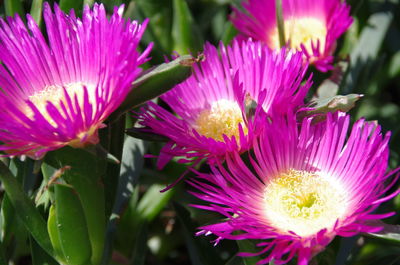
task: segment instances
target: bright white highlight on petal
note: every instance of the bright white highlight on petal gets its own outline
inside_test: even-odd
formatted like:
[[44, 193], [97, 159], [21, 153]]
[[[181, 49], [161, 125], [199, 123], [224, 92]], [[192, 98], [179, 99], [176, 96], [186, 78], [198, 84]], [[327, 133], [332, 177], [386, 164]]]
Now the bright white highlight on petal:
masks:
[[[55, 107], [62, 113], [63, 113], [60, 102], [62, 102], [67, 106], [67, 101], [64, 94], [63, 86], [57, 85], [48, 86], [32, 95], [27, 98], [37, 107], [37, 108], [50, 124], [55, 125], [57, 124], [51, 117], [46, 109], [47, 101], [52, 102]], [[88, 91], [89, 101], [95, 106], [94, 102], [95, 98], [95, 86], [92, 84], [83, 84], [80, 82], [76, 82], [78, 83], [74, 83], [63, 85], [71, 98], [72, 102], [76, 94], [80, 106], [83, 107], [84, 91], [84, 87], [85, 85]], [[28, 106], [25, 111], [25, 112], [29, 118], [33, 118], [34, 113]]]
[[246, 129], [242, 115], [242, 112], [239, 106], [236, 102], [225, 99], [222, 99], [212, 103], [210, 109], [203, 110], [199, 115], [195, 123], [194, 128], [201, 134], [207, 137], [210, 137], [218, 141], [223, 141], [223, 133], [229, 137], [234, 136], [238, 139], [239, 137], [239, 132], [238, 125], [241, 124], [246, 134]]
[[[313, 55], [312, 42], [316, 48], [316, 46], [319, 39], [320, 51], [323, 52], [325, 45], [325, 41], [327, 33], [327, 29], [325, 23], [317, 18], [307, 17], [301, 18], [294, 18], [288, 19], [284, 21], [285, 39], [286, 42], [290, 41], [290, 47], [297, 50], [301, 50], [301, 44], [303, 44], [308, 52]], [[275, 48], [280, 48], [278, 28], [277, 27], [271, 35], [271, 45]]]
[[336, 221], [344, 216], [347, 206], [347, 197], [345, 191], [337, 181], [318, 172], [314, 173], [310, 172], [294, 170], [293, 169], [286, 173], [283, 173], [272, 179], [266, 187], [264, 195], [265, 207], [265, 215], [272, 226], [283, 232], [287, 232], [291, 231], [300, 236], [305, 237], [314, 235], [322, 229], [327, 228], [328, 230], [333, 227]]

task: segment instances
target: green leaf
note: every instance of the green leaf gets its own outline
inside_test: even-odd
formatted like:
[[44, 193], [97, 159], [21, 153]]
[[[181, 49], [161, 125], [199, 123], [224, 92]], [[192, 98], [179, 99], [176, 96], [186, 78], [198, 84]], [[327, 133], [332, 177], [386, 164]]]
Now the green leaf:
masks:
[[317, 98], [320, 99], [332, 98], [332, 97], [336, 96], [339, 90], [339, 87], [342, 81], [344, 73], [347, 71], [348, 66], [348, 62], [346, 61], [340, 61], [335, 67], [332, 72], [331, 76], [327, 79], [325, 79], [317, 89], [316, 94], [317, 92]]
[[7, 261], [5, 254], [4, 246], [3, 242], [0, 242], [0, 264], [8, 264]]
[[83, 5], [83, 1], [81, 0], [60, 0], [59, 5], [61, 9], [62, 10], [67, 13], [69, 13], [71, 9], [74, 9], [75, 13], [80, 13], [82, 9]]
[[49, 236], [54, 249], [54, 253], [59, 261], [62, 261], [64, 264], [66, 260], [62, 248], [62, 244], [60, 238], [58, 228], [57, 226], [56, 213], [54, 205], [53, 204], [50, 208], [49, 213], [47, 225]]
[[7, 245], [11, 239], [13, 235], [12, 227], [15, 222], [16, 216], [15, 211], [7, 194], [7, 193], [3, 196], [1, 204], [1, 213], [0, 217], [1, 223], [1, 242], [2, 242]]
[[224, 265], [245, 265], [242, 258], [238, 256], [234, 255], [231, 259], [229, 259], [227, 263]]
[[[62, 251], [66, 259], [67, 264], [74, 265], [85, 265], [90, 264], [90, 260], [92, 252], [85, 215], [80, 198], [72, 186], [64, 184], [56, 183], [54, 184], [56, 204], [55, 206], [56, 218], [56, 228], [57, 228]], [[57, 243], [57, 239], [55, 237], [53, 242]]]
[[376, 225], [379, 226], [383, 226], [383, 230], [379, 232], [375, 233], [367, 233], [366, 235], [370, 237], [377, 238], [395, 244], [400, 244], [400, 225], [393, 225], [384, 223], [381, 221], [376, 221]]
[[[32, 265], [57, 265], [60, 263], [58, 263], [43, 250], [31, 236], [30, 239], [30, 248], [32, 259]], [[5, 264], [1, 262], [0, 260], [0, 264]]]
[[83, 0], [83, 4], [84, 6], [87, 5], [92, 6], [94, 2], [94, 0]]
[[118, 109], [111, 115], [110, 120], [116, 120], [119, 116], [127, 111], [148, 101], [166, 92], [186, 79], [191, 74], [191, 66], [196, 60], [191, 56], [188, 55], [179, 57], [171, 62], [162, 64], [145, 73], [133, 83], [133, 86], [131, 91]]
[[150, 222], [155, 218], [169, 201], [175, 192], [175, 190], [171, 189], [162, 193], [159, 191], [166, 187], [159, 184], [154, 184], [150, 186], [139, 202], [137, 209], [138, 211], [139, 217]]
[[276, 14], [278, 30], [279, 39], [280, 47], [281, 47], [285, 46], [286, 42], [285, 33], [284, 21], [282, 5], [282, 0], [277, 0], [275, 1], [276, 9]]
[[43, 0], [33, 0], [32, 3], [30, 13], [33, 18], [40, 27], [40, 25], [42, 20], [42, 16]]
[[350, 55], [351, 68], [346, 80], [341, 91], [345, 94], [349, 93], [354, 90], [359, 80], [361, 72], [365, 69], [366, 65], [370, 64], [377, 56], [390, 25], [393, 19], [393, 14], [390, 12], [379, 12], [371, 15], [368, 20], [367, 25], [363, 29], [360, 35], [360, 37], [357, 43], [354, 47]]
[[225, 25], [225, 26], [222, 37], [221, 36], [221, 41], [226, 45], [228, 45], [234, 38], [238, 33], [238, 32], [231, 22], [227, 22]]
[[[249, 240], [236, 240], [236, 242], [239, 248], [240, 252], [252, 253], [256, 253], [259, 251], [256, 247], [255, 243], [253, 241]], [[251, 265], [256, 264], [259, 260], [260, 262], [261, 258], [257, 256], [253, 256], [255, 257], [243, 257], [243, 261], [245, 265]]]
[[[127, 115], [123, 115], [113, 123], [109, 123], [107, 129], [103, 131], [101, 138], [102, 143], [107, 147], [105, 148], [111, 152], [116, 158], [116, 159], [121, 160], [123, 149], [126, 118]], [[103, 179], [103, 182], [106, 188], [105, 191], [105, 214], [108, 218], [111, 215], [117, 194], [120, 172], [121, 168], [121, 164], [108, 164], [106, 169], [106, 173]]]
[[53, 255], [53, 250], [47, 230], [46, 223], [45, 221], [33, 203], [22, 190], [17, 180], [11, 173], [9, 169], [5, 166], [3, 162], [0, 162], [0, 179], [9, 198], [14, 208], [16, 213], [27, 229], [39, 245], [51, 255]]
[[400, 51], [397, 51], [392, 57], [389, 66], [389, 70], [388, 72], [389, 78], [393, 78], [400, 75]]
[[134, 248], [132, 257], [131, 262], [131, 264], [140, 265], [141, 265], [145, 264], [145, 260], [147, 249], [148, 226], [147, 222], [141, 222], [139, 225], [138, 230], [138, 234], [136, 235]]
[[183, 227], [182, 231], [185, 238], [186, 244], [188, 250], [192, 265], [198, 265], [202, 264], [207, 265], [216, 265], [223, 264], [222, 260], [220, 259], [213, 246], [203, 238], [195, 238], [194, 236], [197, 225], [194, 224], [191, 218], [190, 213], [185, 207], [175, 202], [173, 205], [176, 212], [178, 219]]
[[188, 6], [186, 0], [173, 0], [173, 15], [172, 34], [174, 45], [174, 51], [177, 51], [179, 54], [194, 53], [201, 50], [203, 42], [200, 32], [195, 24], [192, 16]]
[[316, 99], [312, 101], [309, 103], [309, 107], [314, 108], [314, 110], [307, 111], [305, 115], [318, 114], [324, 114], [324, 113], [340, 111], [346, 112], [353, 108], [355, 104], [355, 102], [359, 100], [363, 95], [357, 94], [351, 94], [347, 95], [339, 95], [328, 98]]
[[133, 127], [126, 130], [126, 134], [132, 137], [144, 140], [155, 142], [166, 142], [170, 139], [169, 138], [159, 134], [157, 134], [150, 132], [147, 131], [146, 128], [137, 128]]
[[359, 238], [359, 236], [352, 236], [354, 237], [349, 237], [341, 238], [340, 241], [340, 245], [339, 250], [336, 256], [336, 259], [335, 264], [345, 264], [352, 252], [352, 251], [356, 245], [357, 241]]
[[13, 16], [17, 13], [22, 17], [20, 18], [24, 18], [24, 12], [21, 0], [4, 0], [4, 4], [5, 12], [6, 16]]
[[[130, 137], [126, 137], [124, 142], [122, 156], [120, 173], [115, 178], [119, 180], [115, 201], [110, 219], [107, 226], [106, 241], [104, 251], [103, 259], [101, 264], [109, 264], [109, 259], [111, 255], [113, 239], [117, 228], [117, 222], [120, 228], [121, 227], [120, 218], [119, 218], [125, 210], [129, 213], [131, 211], [135, 212], [131, 219], [128, 220], [129, 228], [132, 228], [135, 224], [144, 222], [137, 213], [135, 208], [136, 204], [133, 206], [129, 205], [127, 211], [126, 206], [128, 200], [136, 202], [136, 197], [131, 196], [138, 182], [139, 176], [140, 176], [144, 161], [144, 155], [146, 147], [143, 141]], [[132, 234], [127, 235], [125, 231], [122, 237], [124, 246], [129, 249], [135, 240], [132, 240]], [[137, 229], [129, 229], [134, 234]]]
[[[58, 150], [47, 153], [45, 158], [45, 162], [55, 168], [62, 168], [67, 166], [71, 168], [64, 172], [62, 176], [66, 183], [72, 185], [78, 194], [81, 201], [88, 228], [92, 249], [92, 264], [99, 264], [103, 253], [106, 223], [105, 210], [104, 187], [101, 181], [101, 177], [104, 176], [107, 164], [103, 158], [99, 158], [84, 150], [80, 149], [76, 149], [69, 147], [65, 147]], [[55, 201], [57, 208], [57, 198]]]

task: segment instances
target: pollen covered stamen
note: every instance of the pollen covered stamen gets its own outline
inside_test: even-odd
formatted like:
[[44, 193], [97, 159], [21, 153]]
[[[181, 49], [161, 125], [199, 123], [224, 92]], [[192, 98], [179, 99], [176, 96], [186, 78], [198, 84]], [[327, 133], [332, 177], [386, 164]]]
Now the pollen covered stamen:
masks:
[[[316, 48], [317, 42], [319, 40], [319, 50], [321, 53], [324, 49], [327, 30], [325, 23], [319, 19], [315, 18], [307, 17], [301, 18], [293, 18], [284, 20], [285, 41], [290, 43], [290, 47], [297, 50], [301, 50], [301, 44], [303, 44], [308, 52], [313, 55], [312, 42]], [[280, 47], [278, 30], [276, 28], [271, 35], [272, 36], [271, 43], [274, 48]]]
[[325, 228], [332, 228], [337, 219], [341, 218], [345, 212], [347, 206], [345, 193], [340, 187], [339, 183], [325, 177], [321, 174], [295, 170], [290, 170], [289, 172], [281, 174], [270, 181], [265, 190], [265, 213], [271, 224], [278, 229], [286, 232], [290, 231], [294, 232], [300, 236], [306, 236], [314, 234]]
[[204, 110], [200, 113], [196, 121], [194, 126], [197, 131], [204, 136], [212, 138], [219, 141], [223, 141], [223, 135], [225, 134], [229, 137], [234, 136], [239, 140], [239, 124], [241, 124], [243, 128], [245, 133], [247, 132], [242, 115], [242, 111], [236, 102], [234, 102], [224, 99], [214, 102], [213, 102], [210, 109]]

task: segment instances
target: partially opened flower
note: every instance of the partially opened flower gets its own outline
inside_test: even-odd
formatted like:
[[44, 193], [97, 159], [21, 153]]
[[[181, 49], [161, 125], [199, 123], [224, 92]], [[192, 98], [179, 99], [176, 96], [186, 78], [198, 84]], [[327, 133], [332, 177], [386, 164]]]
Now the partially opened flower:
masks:
[[131, 22], [122, 18], [123, 7], [115, 8], [111, 17], [107, 18], [104, 6], [95, 4], [93, 8], [85, 7], [82, 19], [76, 18], [72, 9], [70, 15], [64, 14], [56, 4], [53, 12], [46, 2], [44, 8], [44, 17], [48, 42], [31, 16], [27, 15], [27, 28], [18, 16], [0, 20], [0, 82], [0, 105], [0, 140], [3, 144], [0, 149], [9, 155], [20, 155], [25, 154], [34, 158], [40, 158], [48, 151], [68, 145], [75, 147], [98, 143], [98, 129], [104, 126], [103, 122], [122, 102], [130, 90], [132, 82], [140, 72], [139, 65], [145, 62], [150, 50], [150, 46], [141, 54], [136, 50], [147, 22], [142, 25], [135, 21]]
[[[336, 41], [348, 28], [352, 24], [352, 19], [349, 14], [350, 10], [349, 6], [344, 2], [340, 0], [282, 0], [283, 19], [285, 39], [290, 48], [303, 51], [308, 61], [313, 64], [321, 71], [326, 71], [332, 68], [333, 57], [332, 55], [336, 47]], [[242, 37], [248, 38], [249, 37], [263, 42], [273, 49], [280, 47], [279, 34], [278, 32], [275, 0], [249, 0], [243, 4], [246, 12], [235, 9], [232, 18], [232, 22], [239, 31]]]
[[210, 204], [194, 206], [222, 214], [226, 219], [222, 222], [201, 227], [199, 234], [213, 234], [217, 236], [217, 242], [223, 239], [239, 240], [248, 239], [258, 239], [260, 252], [251, 255], [264, 255], [259, 264], [265, 264], [272, 260], [277, 264], [284, 264], [297, 255], [298, 264], [307, 264], [312, 257], [324, 249], [336, 235], [347, 237], [363, 232], [377, 232], [383, 228], [370, 225], [371, 220], [389, 217], [394, 213], [373, 214], [379, 205], [395, 196], [398, 192], [384, 196], [394, 183], [386, 183], [393, 172], [386, 174], [389, 150], [388, 146], [389, 132], [383, 137], [378, 125], [360, 120], [354, 124], [348, 137], [349, 117], [338, 113], [333, 115], [329, 114], [324, 122], [313, 124], [311, 118], [305, 119], [299, 127], [294, 118], [272, 117], [272, 123], [267, 127], [254, 146], [253, 154], [250, 158], [250, 165], [245, 164], [237, 152], [227, 157], [227, 167], [213, 168], [213, 174], [202, 174], [190, 181], [197, 191], [192, 193]]
[[166, 136], [171, 140], [163, 147], [158, 166], [162, 167], [173, 156], [182, 156], [200, 158], [208, 158], [211, 164], [232, 150], [247, 150], [250, 146], [253, 138], [265, 123], [265, 115], [274, 111], [282, 113], [290, 109], [298, 108], [302, 103], [310, 85], [309, 81], [301, 85], [306, 69], [302, 64], [302, 58], [300, 53], [288, 53], [283, 50], [275, 53], [260, 43], [248, 41], [241, 44], [234, 42], [232, 46], [226, 46], [220, 45], [220, 53], [211, 44], [206, 44], [204, 51], [205, 60], [194, 67], [194, 72], [192, 76], [161, 97], [177, 115], [171, 113], [157, 104], [151, 103], [142, 112], [140, 118], [141, 124], [150, 128], [152, 132]]

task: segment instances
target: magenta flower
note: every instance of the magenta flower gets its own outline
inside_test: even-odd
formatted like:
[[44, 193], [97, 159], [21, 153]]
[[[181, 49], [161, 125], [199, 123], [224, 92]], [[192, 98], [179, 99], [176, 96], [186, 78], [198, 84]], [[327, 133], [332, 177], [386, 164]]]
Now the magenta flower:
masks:
[[[303, 51], [308, 62], [315, 65], [317, 69], [324, 72], [332, 69], [333, 57], [332, 55], [336, 47], [336, 40], [348, 29], [352, 22], [350, 15], [350, 7], [340, 0], [283, 0], [282, 4], [284, 25], [285, 39], [290, 48]], [[246, 38], [250, 37], [263, 42], [273, 49], [280, 47], [276, 15], [275, 0], [249, 0], [243, 4], [247, 12], [243, 12], [237, 9], [235, 9], [231, 20], [241, 34], [241, 38]]]
[[194, 205], [199, 208], [219, 213], [227, 219], [220, 223], [203, 226], [198, 234], [213, 234], [217, 236], [216, 243], [223, 239], [239, 240], [248, 239], [256, 239], [260, 240], [257, 246], [263, 249], [258, 253], [242, 253], [242, 255], [266, 255], [258, 264], [265, 264], [272, 260], [277, 264], [284, 264], [297, 255], [298, 264], [304, 265], [315, 255], [324, 249], [336, 235], [347, 237], [363, 232], [377, 232], [383, 228], [371, 225], [371, 220], [389, 217], [395, 213], [375, 214], [373, 213], [381, 203], [393, 198], [399, 191], [385, 197], [386, 192], [392, 187], [397, 178], [390, 184], [385, 186], [386, 181], [394, 172], [385, 174], [388, 165], [389, 143], [390, 133], [382, 136], [380, 127], [373, 122], [357, 121], [353, 126], [348, 137], [349, 116], [337, 113], [327, 116], [327, 120], [313, 125], [311, 117], [303, 120], [300, 129], [294, 118], [273, 117], [270, 124], [256, 141], [250, 161], [250, 167], [244, 163], [237, 152], [227, 156], [227, 169], [221, 166], [217, 168], [213, 167], [213, 174], [199, 174], [199, 178], [194, 178], [189, 181], [196, 190], [193, 194], [211, 204], [207, 205]]
[[82, 19], [76, 18], [72, 9], [68, 16], [55, 4], [53, 14], [49, 5], [44, 3], [44, 17], [47, 31], [48, 43], [31, 16], [27, 15], [28, 30], [20, 17], [0, 19], [0, 84], [1, 90], [0, 105], [0, 140], [3, 144], [0, 149], [9, 155], [20, 155], [25, 154], [34, 158], [40, 158], [48, 151], [68, 145], [75, 147], [82, 147], [88, 144], [95, 144], [99, 141], [97, 131], [104, 126], [103, 122], [122, 102], [131, 88], [131, 84], [141, 71], [139, 65], [145, 62], [151, 48], [150, 46], [141, 54], [136, 51], [147, 22], [142, 25], [135, 21], [131, 22], [122, 18], [123, 6], [114, 9], [113, 15], [108, 19], [103, 5], [95, 4], [92, 10], [86, 5]]
[[[283, 113], [290, 109], [296, 108], [301, 105], [310, 85], [308, 80], [305, 85], [301, 85], [306, 69], [302, 62], [301, 53], [289, 53], [282, 51], [275, 53], [259, 42], [255, 43], [249, 41], [241, 44], [234, 42], [232, 46], [225, 47], [221, 43], [220, 54], [214, 46], [206, 44], [204, 50], [205, 60], [194, 67], [194, 72], [192, 76], [161, 97], [177, 115], [171, 113], [157, 104], [151, 103], [143, 110], [140, 119], [141, 124], [150, 128], [152, 132], [166, 136], [171, 140], [163, 148], [159, 157], [158, 166], [161, 167], [174, 156], [184, 156], [188, 158], [208, 158], [211, 164], [229, 152], [235, 150], [243, 151], [249, 149], [252, 143], [252, 139], [257, 135], [265, 122], [265, 115], [274, 112]], [[254, 104], [258, 106], [250, 110]], [[180, 162], [188, 162], [183, 158]]]

